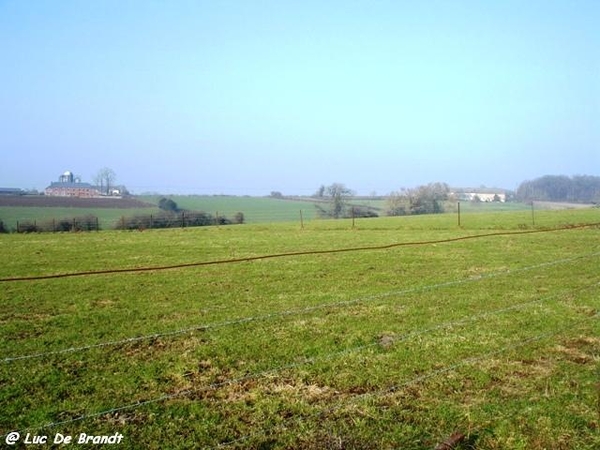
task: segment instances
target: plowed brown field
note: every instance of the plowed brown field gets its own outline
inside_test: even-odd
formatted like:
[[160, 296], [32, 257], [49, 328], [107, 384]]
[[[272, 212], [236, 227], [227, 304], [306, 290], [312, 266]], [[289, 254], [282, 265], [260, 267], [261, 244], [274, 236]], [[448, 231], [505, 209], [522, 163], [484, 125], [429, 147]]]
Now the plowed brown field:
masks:
[[0, 196], [0, 206], [23, 207], [64, 207], [87, 208], [121, 208], [126, 209], [130, 208], [151, 207], [155, 205], [133, 198], [88, 198], [66, 197], [32, 196]]

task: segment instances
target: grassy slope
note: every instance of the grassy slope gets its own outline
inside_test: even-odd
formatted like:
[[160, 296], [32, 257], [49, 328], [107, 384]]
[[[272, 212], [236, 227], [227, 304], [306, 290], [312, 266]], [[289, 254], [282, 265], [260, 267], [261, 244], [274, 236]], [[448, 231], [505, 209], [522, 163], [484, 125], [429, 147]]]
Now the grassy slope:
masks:
[[[96, 276], [1, 284], [0, 343], [2, 357], [36, 354], [142, 336], [143, 340], [1, 363], [0, 372], [0, 433], [38, 427], [51, 422], [67, 423], [36, 431], [47, 434], [64, 433], [125, 434], [124, 448], [210, 448], [226, 442], [230, 448], [431, 448], [458, 429], [479, 449], [597, 448], [600, 444], [598, 408], [597, 371], [600, 352], [598, 313], [598, 228], [525, 235], [499, 236], [451, 243], [401, 247], [386, 250], [266, 259], [252, 262], [145, 273]], [[0, 268], [1, 277], [203, 261], [297, 251], [380, 245], [485, 233], [489, 230], [520, 230], [528, 220], [525, 212], [465, 215], [462, 229], [457, 229], [453, 215], [359, 220], [353, 230], [349, 221], [317, 221], [300, 230], [297, 224], [249, 225], [199, 229], [0, 236], [0, 251], [11, 256]], [[598, 210], [539, 213], [537, 223], [542, 226], [597, 221]], [[129, 407], [71, 422], [76, 417]]]
[[[202, 196], [192, 195], [190, 196], [169, 196], [183, 209], [206, 212], [213, 215], [218, 214], [232, 219], [237, 212], [244, 213], [246, 223], [300, 222], [300, 210], [305, 221], [313, 220], [318, 217], [314, 202], [309, 199], [278, 199], [266, 197]], [[122, 217], [154, 214], [158, 212], [158, 208], [138, 208], [124, 209], [90, 208], [28, 207], [12, 207], [0, 206], [0, 218], [9, 229], [16, 229], [17, 222], [35, 222], [39, 223], [55, 221], [90, 215], [99, 217], [101, 229], [113, 229], [118, 226]], [[475, 204], [468, 202], [462, 202], [461, 207], [462, 213], [479, 212], [530, 211], [530, 206], [518, 203], [487, 203]], [[370, 200], [360, 199], [351, 201], [353, 205], [377, 208], [381, 216], [385, 215], [386, 200]], [[161, 196], [140, 196], [141, 200], [157, 205]], [[456, 213], [456, 203], [448, 203], [445, 210], [451, 214]], [[535, 208], [542, 211], [548, 207], [541, 204]]]
[[[313, 203], [309, 201], [280, 200], [271, 198], [253, 197], [201, 196], [168, 196], [177, 203], [180, 208], [196, 211], [201, 211], [231, 218], [238, 212], [244, 212], [246, 223], [267, 223], [287, 221], [300, 221], [300, 209], [305, 220], [315, 219], [316, 211]], [[146, 215], [156, 213], [159, 208], [133, 208], [129, 209], [34, 207], [0, 207], [0, 218], [10, 230], [16, 227], [17, 222], [41, 222], [91, 215], [99, 217], [101, 229], [113, 229], [123, 216]], [[158, 205], [160, 196], [145, 196], [139, 198]]]
[[[310, 201], [300, 201], [262, 197], [209, 196], [169, 196], [180, 208], [198, 211], [204, 211], [213, 215], [217, 213], [226, 217], [232, 217], [238, 212], [244, 212], [246, 223], [269, 223], [287, 221], [300, 221], [300, 209], [305, 219], [310, 220], [315, 217], [315, 210], [314, 203]], [[159, 196], [143, 197], [143, 199], [158, 204]]]

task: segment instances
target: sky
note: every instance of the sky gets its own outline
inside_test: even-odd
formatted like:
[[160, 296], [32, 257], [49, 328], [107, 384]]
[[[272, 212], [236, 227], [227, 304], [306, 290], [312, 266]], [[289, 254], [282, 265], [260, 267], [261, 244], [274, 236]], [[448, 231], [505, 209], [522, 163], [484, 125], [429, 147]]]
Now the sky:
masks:
[[288, 195], [309, 195], [323, 185], [341, 182], [358, 194], [383, 194], [432, 182], [445, 182], [454, 187], [500, 187], [514, 190], [522, 181], [548, 174], [600, 174], [600, 2], [595, 0], [411, 1], [340, 1], [116, 0], [88, 1], [0, 0], [0, 186], [42, 190], [68, 169], [89, 183], [104, 166], [113, 169], [119, 182], [135, 193], [266, 195], [275, 190]]

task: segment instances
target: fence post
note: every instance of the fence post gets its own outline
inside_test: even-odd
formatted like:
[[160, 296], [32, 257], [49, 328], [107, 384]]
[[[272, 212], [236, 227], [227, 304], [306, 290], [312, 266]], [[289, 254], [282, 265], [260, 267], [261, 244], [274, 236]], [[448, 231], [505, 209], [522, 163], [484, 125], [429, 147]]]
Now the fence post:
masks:
[[73, 218], [73, 222], [72, 229], [73, 232], [77, 231], [76, 228], [76, 218]]
[[182, 210], [181, 219], [181, 227], [184, 228], [185, 228], [185, 214]]
[[217, 210], [215, 217], [215, 221], [218, 228], [219, 226], [219, 214]]
[[534, 201], [532, 201], [531, 204], [531, 211], [532, 221], [532, 225], [535, 226], [535, 218], [534, 205]]
[[460, 202], [461, 201], [457, 202], [457, 207], [458, 223], [458, 227], [461, 227], [461, 207]]
[[303, 216], [302, 210], [300, 210], [300, 215], [301, 229], [304, 229]]
[[153, 229], [153, 216], [154, 215], [150, 214], [150, 229]]
[[356, 228], [355, 227], [355, 208], [353, 205], [351, 208], [352, 225], [352, 229]]
[[97, 215], [96, 217], [96, 230], [98, 233], [99, 229], [99, 219]]

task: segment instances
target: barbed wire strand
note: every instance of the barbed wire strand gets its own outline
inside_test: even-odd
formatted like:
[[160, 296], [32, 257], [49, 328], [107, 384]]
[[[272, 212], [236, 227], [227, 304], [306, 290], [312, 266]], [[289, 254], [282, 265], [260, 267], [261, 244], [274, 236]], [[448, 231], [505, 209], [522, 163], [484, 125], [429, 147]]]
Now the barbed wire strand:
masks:
[[[230, 385], [239, 384], [243, 382], [276, 374], [284, 370], [295, 369], [299, 367], [333, 359], [370, 348], [380, 346], [379, 342], [373, 342], [363, 345], [349, 348], [319, 356], [308, 358], [295, 357], [300, 361], [271, 368], [266, 370], [219, 382], [200, 387], [188, 389], [171, 394], [165, 394], [155, 398], [132, 403], [94, 413], [84, 414], [80, 416], [62, 421], [47, 424], [19, 431], [24, 432], [56, 427], [120, 412], [126, 410], [136, 409], [143, 406], [154, 404], [187, 396], [191, 394], [197, 394], [214, 390]], [[456, 321], [452, 321], [425, 329], [414, 331], [392, 338], [390, 345], [398, 342], [407, 340], [413, 337], [425, 335], [444, 328], [451, 328], [467, 324], [481, 319], [513, 310], [536, 303], [544, 302], [549, 300], [600, 286], [600, 281], [587, 286], [548, 296], [493, 311], [488, 311], [475, 316], [470, 316]], [[597, 312], [593, 317], [599, 316]]]
[[[500, 354], [526, 346], [530, 344], [555, 337], [568, 331], [571, 331], [590, 321], [600, 317], [600, 312], [581, 320], [570, 323], [569, 325], [556, 330], [544, 333], [522, 340], [517, 341], [511, 344], [498, 349], [475, 356], [464, 359], [454, 364], [441, 368], [432, 370], [396, 385], [375, 391], [353, 395], [348, 398], [339, 400], [336, 405], [332, 406], [313, 414], [313, 418], [318, 418], [342, 408], [349, 401], [356, 401], [370, 397], [383, 396], [396, 392], [408, 386], [419, 383], [456, 370], [462, 367], [483, 361]], [[212, 449], [219, 449], [233, 446], [257, 437], [267, 435], [267, 430], [263, 429], [258, 432], [243, 436], [233, 440], [206, 447], [205, 450]], [[306, 418], [301, 418], [297, 420], [297, 423], [303, 422]], [[283, 421], [288, 423], [293, 419], [288, 419]]]
[[146, 340], [152, 340], [165, 337], [170, 337], [197, 331], [203, 331], [276, 318], [304, 314], [324, 309], [342, 307], [381, 299], [394, 296], [403, 296], [421, 292], [481, 281], [504, 275], [509, 275], [567, 263], [571, 263], [579, 259], [585, 259], [600, 256], [600, 251], [588, 254], [555, 260], [521, 268], [489, 273], [459, 280], [454, 280], [413, 288], [391, 291], [353, 299], [296, 309], [292, 309], [268, 314], [238, 318], [210, 324], [197, 325], [182, 329], [133, 337], [117, 340], [39, 353], [3, 358], [0, 363], [5, 363], [42, 358], [55, 355], [84, 351], [106, 347], [130, 344]]
[[0, 282], [32, 281], [98, 275], [132, 273], [169, 270], [216, 265], [229, 264], [287, 257], [344, 253], [352, 252], [384, 250], [407, 246], [417, 246], [448, 243], [476, 239], [503, 236], [510, 236], [545, 233], [588, 228], [600, 226], [600, 222], [584, 224], [568, 225], [561, 227], [514, 231], [505, 231], [481, 234], [461, 236], [453, 238], [438, 239], [432, 240], [404, 242], [381, 245], [320, 250], [310, 250], [270, 254], [237, 258], [184, 263], [168, 265], [112, 269], [106, 269], [66, 273], [9, 277], [0, 278]]

